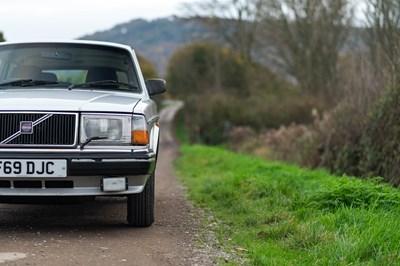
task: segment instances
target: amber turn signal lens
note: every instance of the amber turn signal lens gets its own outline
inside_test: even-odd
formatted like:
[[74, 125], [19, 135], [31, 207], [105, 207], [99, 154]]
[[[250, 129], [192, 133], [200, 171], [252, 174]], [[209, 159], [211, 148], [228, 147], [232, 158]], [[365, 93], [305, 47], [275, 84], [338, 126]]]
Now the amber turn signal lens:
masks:
[[147, 130], [133, 130], [132, 133], [132, 145], [145, 145], [149, 144], [149, 134]]

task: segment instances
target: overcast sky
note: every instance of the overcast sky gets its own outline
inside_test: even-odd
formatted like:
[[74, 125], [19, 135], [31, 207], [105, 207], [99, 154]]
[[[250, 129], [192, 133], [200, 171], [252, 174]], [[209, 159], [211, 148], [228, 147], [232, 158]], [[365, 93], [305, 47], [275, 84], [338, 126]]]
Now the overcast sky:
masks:
[[55, 0], [0, 0], [0, 29], [7, 41], [14, 41], [40, 39], [74, 39], [84, 35], [111, 28], [115, 25], [126, 22], [136, 18], [152, 19], [182, 14], [182, 3], [193, 2], [195, 0], [65, 0], [61, 1]]

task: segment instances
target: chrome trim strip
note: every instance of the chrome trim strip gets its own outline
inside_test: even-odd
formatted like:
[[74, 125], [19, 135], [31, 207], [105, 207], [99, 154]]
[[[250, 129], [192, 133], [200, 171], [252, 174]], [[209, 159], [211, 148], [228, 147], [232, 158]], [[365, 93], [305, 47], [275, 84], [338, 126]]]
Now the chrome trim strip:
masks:
[[11, 141], [21, 135], [21, 132], [19, 131], [15, 133], [6, 139], [1, 142], [0, 143], [1, 144], [5, 144]]
[[78, 154], [93, 153], [140, 153], [149, 152], [149, 149], [128, 149], [130, 150], [122, 149], [86, 149], [82, 150], [78, 149], [67, 149], [69, 150], [63, 149], [15, 149], [5, 148], [7, 149], [0, 148], [0, 153], [5, 152], [7, 152], [11, 154], [14, 153], [26, 153], [27, 155], [30, 153], [74, 153]]
[[142, 192], [145, 186], [136, 185], [138, 186], [129, 186], [128, 190], [119, 192], [102, 192], [100, 187], [86, 187], [64, 188], [59, 188], [61, 189], [53, 188], [50, 189], [46, 188], [0, 188], [0, 195], [3, 196], [33, 196], [31, 197], [38, 196], [113, 196], [134, 194]]
[[[156, 159], [152, 158], [148, 158], [150, 159], [103, 159], [100, 161], [105, 162], [131, 162], [131, 163], [147, 161], [153, 162]], [[71, 162], [78, 163], [88, 162], [92, 162], [95, 160], [93, 159], [71, 159]]]

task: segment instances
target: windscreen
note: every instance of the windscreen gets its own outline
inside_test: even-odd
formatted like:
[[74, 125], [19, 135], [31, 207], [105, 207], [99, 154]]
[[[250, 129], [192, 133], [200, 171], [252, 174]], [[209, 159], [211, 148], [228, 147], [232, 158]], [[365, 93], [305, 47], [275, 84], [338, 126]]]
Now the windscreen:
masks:
[[58, 86], [70, 87], [79, 84], [102, 82], [107, 81], [130, 85], [123, 87], [123, 89], [138, 92], [140, 87], [130, 52], [125, 49], [103, 45], [61, 43], [39, 43], [37, 44], [20, 44], [0, 46], [0, 83], [16, 80], [32, 80], [51, 81]]

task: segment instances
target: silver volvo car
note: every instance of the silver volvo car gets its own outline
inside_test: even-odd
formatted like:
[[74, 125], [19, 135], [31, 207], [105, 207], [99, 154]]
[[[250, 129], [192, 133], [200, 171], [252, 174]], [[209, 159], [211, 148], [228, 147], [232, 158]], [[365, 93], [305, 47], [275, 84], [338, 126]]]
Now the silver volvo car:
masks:
[[128, 46], [113, 43], [86, 41], [70, 41], [66, 42], [40, 42], [6, 43], [0, 44], [0, 202], [16, 202], [41, 198], [66, 197], [127, 196], [127, 219], [130, 226], [150, 226], [154, 220], [154, 174], [157, 158], [159, 134], [159, 119], [156, 104], [150, 97], [165, 91], [165, 81], [158, 79], [144, 80], [134, 51]]

